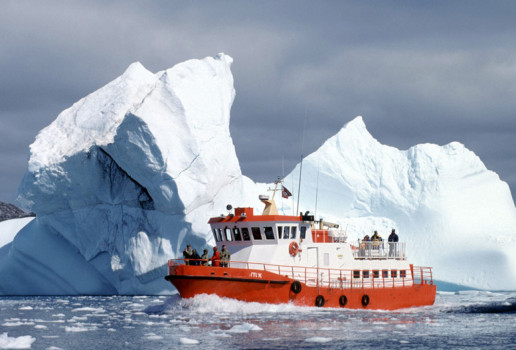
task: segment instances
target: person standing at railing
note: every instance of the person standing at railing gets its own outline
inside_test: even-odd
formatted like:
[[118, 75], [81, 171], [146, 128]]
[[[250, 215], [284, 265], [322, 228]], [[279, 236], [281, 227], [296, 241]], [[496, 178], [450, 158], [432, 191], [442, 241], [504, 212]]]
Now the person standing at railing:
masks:
[[185, 265], [190, 265], [190, 263], [191, 263], [189, 259], [193, 258], [192, 257], [193, 251], [190, 245], [188, 243], [187, 246], [183, 252], [183, 254], [185, 261]]
[[204, 266], [208, 266], [208, 263], [210, 259], [209, 257], [208, 250], [206, 249], [204, 249], [203, 254], [201, 257], [201, 265]]
[[392, 229], [392, 231], [388, 238], [389, 246], [389, 256], [396, 256], [396, 248], [395, 250], [398, 240], [398, 236], [395, 232], [395, 229]]
[[373, 249], [379, 249], [380, 245], [380, 241], [381, 243], [383, 240], [380, 235], [379, 235], [377, 231], [374, 231], [374, 233], [372, 237], [371, 236], [371, 240], [373, 243]]
[[217, 246], [213, 247], [213, 255], [210, 260], [211, 260], [212, 264], [212, 266], [217, 267], [221, 266], [220, 265], [220, 261], [221, 257], [217, 247], [215, 247]]
[[191, 258], [192, 258], [191, 265], [195, 265], [196, 266], [200, 265], [200, 261], [201, 257], [198, 254], [196, 250], [197, 249], [193, 249], [192, 255]]
[[221, 257], [221, 266], [224, 267], [228, 267], [228, 265], [230, 258], [230, 254], [228, 250], [227, 250], [225, 245], [222, 246]]

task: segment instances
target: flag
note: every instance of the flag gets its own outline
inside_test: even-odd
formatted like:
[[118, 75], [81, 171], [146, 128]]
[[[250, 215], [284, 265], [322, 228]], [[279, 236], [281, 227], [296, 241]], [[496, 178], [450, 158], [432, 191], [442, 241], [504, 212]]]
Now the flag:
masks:
[[292, 194], [286, 187], [282, 186], [282, 197], [288, 199], [288, 197], [292, 196]]

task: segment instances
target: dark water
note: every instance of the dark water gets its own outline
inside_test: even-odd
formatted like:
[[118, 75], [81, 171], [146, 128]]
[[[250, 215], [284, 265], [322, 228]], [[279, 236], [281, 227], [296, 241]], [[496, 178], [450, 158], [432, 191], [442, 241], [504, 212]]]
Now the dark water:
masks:
[[402, 310], [394, 312], [380, 311], [307, 308], [288, 305], [273, 305], [246, 303], [209, 296], [200, 296], [190, 300], [182, 300], [178, 296], [164, 297], [0, 297], [0, 349], [18, 346], [35, 349], [192, 349], [196, 348], [209, 349], [394, 349], [516, 349], [516, 292], [439, 292], [434, 306]]

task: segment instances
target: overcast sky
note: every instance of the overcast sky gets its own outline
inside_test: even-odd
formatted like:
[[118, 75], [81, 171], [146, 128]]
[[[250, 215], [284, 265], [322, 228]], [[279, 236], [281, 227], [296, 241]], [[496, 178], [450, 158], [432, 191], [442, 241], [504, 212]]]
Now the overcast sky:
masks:
[[[282, 173], [282, 158], [286, 173], [290, 172], [303, 154], [311, 153], [355, 116], [362, 115], [370, 133], [382, 143], [404, 149], [419, 143], [445, 144], [457, 140], [476, 153], [490, 170], [494, 171], [516, 191], [516, 1], [277, 1], [38, 1], [2, 0], [0, 7], [0, 201], [14, 202], [18, 186], [26, 169], [29, 147], [39, 130], [51, 123], [62, 110], [122, 74], [130, 63], [140, 61], [147, 69], [156, 72], [191, 58], [202, 58], [223, 52], [235, 58], [232, 67], [237, 95], [231, 113], [231, 131], [243, 173], [256, 181], [271, 182]], [[303, 146], [301, 137], [305, 123], [307, 132]]]

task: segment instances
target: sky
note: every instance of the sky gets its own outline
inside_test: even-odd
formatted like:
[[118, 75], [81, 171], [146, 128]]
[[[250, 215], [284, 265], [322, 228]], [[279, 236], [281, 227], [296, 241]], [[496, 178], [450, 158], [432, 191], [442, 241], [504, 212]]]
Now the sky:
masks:
[[158, 72], [190, 58], [202, 58], [224, 52], [235, 59], [232, 67], [236, 96], [231, 112], [231, 133], [243, 173], [258, 182], [270, 182], [292, 170], [303, 155], [311, 153], [358, 115], [362, 116], [370, 133], [380, 142], [403, 150], [420, 143], [446, 144], [456, 140], [477, 154], [487, 167], [509, 184], [514, 197], [516, 190], [516, 7], [515, 1], [330, 1], [267, 0], [255, 1], [122, 1], [0, 0], [0, 201], [15, 203], [17, 189], [26, 170], [30, 145], [40, 130], [51, 123], [62, 110], [119, 76], [132, 62], [139, 61], [150, 71]]

